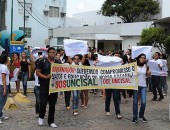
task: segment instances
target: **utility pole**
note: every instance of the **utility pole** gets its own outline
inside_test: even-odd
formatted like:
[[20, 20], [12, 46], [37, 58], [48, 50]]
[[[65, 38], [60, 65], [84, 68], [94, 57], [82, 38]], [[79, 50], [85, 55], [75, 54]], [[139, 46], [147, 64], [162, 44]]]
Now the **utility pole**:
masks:
[[2, 21], [2, 1], [0, 0], [0, 32], [2, 29], [2, 23], [1, 25]]
[[24, 36], [23, 41], [25, 45], [25, 18], [26, 20], [25, 12], [26, 14], [25, 9], [25, 0], [24, 1]]
[[13, 0], [12, 0], [11, 7], [11, 42], [13, 39], [12, 35], [13, 29]]

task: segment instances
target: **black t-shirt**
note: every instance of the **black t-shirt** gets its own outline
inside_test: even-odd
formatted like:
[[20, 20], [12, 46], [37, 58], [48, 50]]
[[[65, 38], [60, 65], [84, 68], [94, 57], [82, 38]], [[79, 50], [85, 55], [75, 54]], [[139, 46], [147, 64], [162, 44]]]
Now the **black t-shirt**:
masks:
[[[38, 62], [38, 65], [37, 63], [36, 69], [40, 69], [42, 74], [45, 75], [49, 75], [51, 71], [51, 64], [48, 60], [47, 58], [42, 58], [44, 59], [40, 59]], [[40, 85], [43, 84], [49, 84], [50, 79], [47, 79], [39, 78], [39, 81]], [[55, 60], [54, 64], [55, 63], [62, 64], [57, 60]]]
[[21, 71], [24, 72], [28, 72], [29, 70], [28, 66], [31, 65], [26, 61], [28, 60], [23, 61], [23, 59], [20, 63], [21, 67]]

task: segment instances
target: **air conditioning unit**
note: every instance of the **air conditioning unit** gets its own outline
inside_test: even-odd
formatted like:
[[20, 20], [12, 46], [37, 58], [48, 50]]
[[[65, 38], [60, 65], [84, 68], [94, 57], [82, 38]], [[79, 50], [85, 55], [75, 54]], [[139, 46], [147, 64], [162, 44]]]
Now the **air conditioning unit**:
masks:
[[66, 15], [66, 13], [62, 12], [61, 13], [61, 17], [65, 17]]
[[47, 10], [43, 10], [44, 14], [44, 15], [48, 16], [48, 12], [50, 11]]

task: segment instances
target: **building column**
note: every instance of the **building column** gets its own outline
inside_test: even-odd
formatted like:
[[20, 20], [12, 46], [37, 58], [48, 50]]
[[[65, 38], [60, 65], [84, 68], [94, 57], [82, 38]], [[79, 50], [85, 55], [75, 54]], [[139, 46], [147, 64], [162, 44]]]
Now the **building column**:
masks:
[[98, 41], [99, 40], [95, 39], [95, 47], [97, 51], [98, 49]]

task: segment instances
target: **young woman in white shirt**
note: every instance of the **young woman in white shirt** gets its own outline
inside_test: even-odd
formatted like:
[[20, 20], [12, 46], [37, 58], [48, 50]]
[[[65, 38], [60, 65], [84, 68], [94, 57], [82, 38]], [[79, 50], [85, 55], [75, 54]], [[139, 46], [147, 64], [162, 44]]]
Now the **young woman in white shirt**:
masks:
[[0, 57], [0, 124], [4, 123], [2, 121], [7, 119], [9, 118], [4, 116], [2, 111], [5, 104], [7, 100], [8, 89], [9, 85], [9, 75], [10, 73], [7, 66], [8, 60], [8, 56], [6, 54], [2, 54]]
[[136, 58], [137, 62], [138, 76], [139, 81], [138, 79], [138, 90], [134, 90], [133, 95], [133, 116], [132, 123], [137, 123], [138, 121], [138, 94], [140, 94], [141, 100], [141, 105], [139, 115], [139, 119], [143, 121], [143, 122], [147, 122], [146, 117], [145, 119], [144, 115], [146, 104], [146, 91], [147, 87], [146, 82], [146, 77], [150, 75], [150, 73], [149, 69], [146, 64], [146, 56], [145, 54], [141, 54]]

